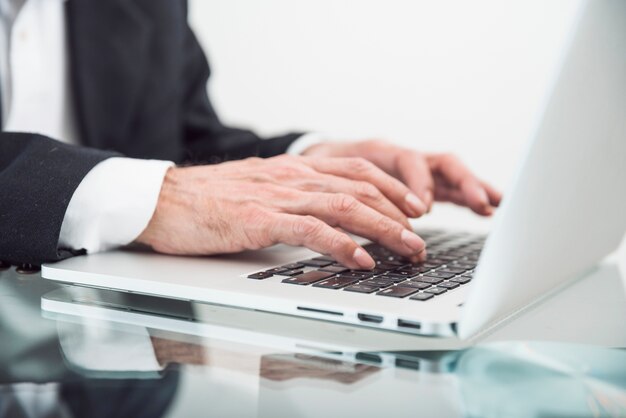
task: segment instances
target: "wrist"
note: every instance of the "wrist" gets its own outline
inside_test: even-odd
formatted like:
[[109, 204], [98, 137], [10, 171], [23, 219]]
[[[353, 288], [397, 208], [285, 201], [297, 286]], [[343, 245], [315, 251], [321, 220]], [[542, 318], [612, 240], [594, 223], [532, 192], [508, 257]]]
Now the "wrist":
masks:
[[163, 225], [164, 213], [168, 212], [168, 208], [174, 201], [176, 194], [175, 189], [177, 184], [179, 184], [178, 177], [178, 167], [170, 167], [165, 173], [158, 197], [156, 207], [146, 227], [136, 239], [135, 242], [141, 244], [149, 246], [156, 250], [166, 242], [164, 234], [165, 225]]

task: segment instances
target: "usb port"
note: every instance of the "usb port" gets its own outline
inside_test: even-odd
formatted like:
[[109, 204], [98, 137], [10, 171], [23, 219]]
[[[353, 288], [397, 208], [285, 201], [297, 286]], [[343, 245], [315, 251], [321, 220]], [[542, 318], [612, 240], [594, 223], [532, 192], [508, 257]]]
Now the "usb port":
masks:
[[358, 313], [358, 319], [364, 322], [377, 323], [382, 323], [384, 317], [375, 315], [368, 314]]
[[419, 322], [404, 320], [400, 319], [396, 322], [398, 327], [415, 329], [417, 330], [421, 329], [421, 325]]

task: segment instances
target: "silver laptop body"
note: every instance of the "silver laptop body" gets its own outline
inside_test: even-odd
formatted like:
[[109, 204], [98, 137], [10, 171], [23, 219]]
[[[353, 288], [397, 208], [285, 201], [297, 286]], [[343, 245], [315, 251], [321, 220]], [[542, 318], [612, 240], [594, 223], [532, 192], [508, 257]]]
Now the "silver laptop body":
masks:
[[350, 291], [284, 283], [285, 276], [274, 276], [261, 280], [249, 279], [248, 275], [317, 256], [307, 249], [278, 246], [259, 251], [226, 256], [198, 257], [178, 257], [133, 251], [120, 251], [77, 257], [42, 267], [42, 276], [47, 279], [89, 286], [246, 308], [426, 335], [445, 336], [457, 334], [464, 339], [510, 317], [582, 276], [604, 257], [618, 247], [626, 228], [626, 3], [622, 0], [588, 0], [582, 5], [557, 77], [534, 136], [521, 160], [517, 175], [497, 213], [493, 230], [486, 242], [471, 281], [425, 301], [403, 298], [386, 297], [377, 293], [365, 294]]

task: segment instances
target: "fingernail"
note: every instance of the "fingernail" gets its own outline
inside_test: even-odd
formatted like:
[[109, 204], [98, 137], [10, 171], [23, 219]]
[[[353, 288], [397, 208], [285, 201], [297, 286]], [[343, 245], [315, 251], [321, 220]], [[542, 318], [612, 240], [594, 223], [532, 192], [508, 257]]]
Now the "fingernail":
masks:
[[423, 251], [418, 254], [419, 262], [425, 262], [427, 258], [427, 252], [425, 248]]
[[422, 214], [426, 213], [427, 209], [426, 205], [414, 194], [412, 193], [408, 193], [405, 198], [405, 199], [409, 206], [413, 209], [413, 213], [417, 216], [421, 216]]
[[413, 233], [407, 230], [403, 230], [401, 233], [401, 238], [403, 243], [408, 247], [417, 253], [423, 251], [425, 247], [425, 243], [420, 237]]
[[361, 268], [366, 269], [371, 269], [375, 267], [375, 263], [371, 256], [361, 248], [357, 248], [353, 254], [353, 259]]
[[429, 190], [427, 190], [424, 194], [424, 203], [426, 204], [427, 208], [427, 209], [428, 214], [431, 210], [433, 202], [433, 195], [431, 191]]
[[489, 201], [488, 196], [485, 190], [481, 188], [479, 188], [478, 197], [482, 205], [489, 205]]

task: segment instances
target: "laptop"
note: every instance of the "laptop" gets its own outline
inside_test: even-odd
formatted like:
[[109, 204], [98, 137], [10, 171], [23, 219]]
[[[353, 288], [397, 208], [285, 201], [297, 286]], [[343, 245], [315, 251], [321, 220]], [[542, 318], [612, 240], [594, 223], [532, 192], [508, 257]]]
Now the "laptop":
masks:
[[626, 2], [619, 0], [587, 0], [582, 3], [550, 94], [543, 107], [543, 113], [495, 219], [491, 233], [486, 237], [447, 231], [421, 231], [429, 249], [429, 259], [423, 264], [412, 264], [374, 243], [364, 245], [377, 261], [376, 269], [370, 272], [345, 270], [333, 260], [305, 249], [279, 245], [264, 250], [223, 256], [199, 257], [178, 257], [131, 250], [124, 250], [77, 257], [41, 267], [45, 279], [87, 286], [265, 311], [429, 336], [468, 338], [489, 330], [582, 277], [602, 259], [617, 248], [626, 230], [626, 16]]

